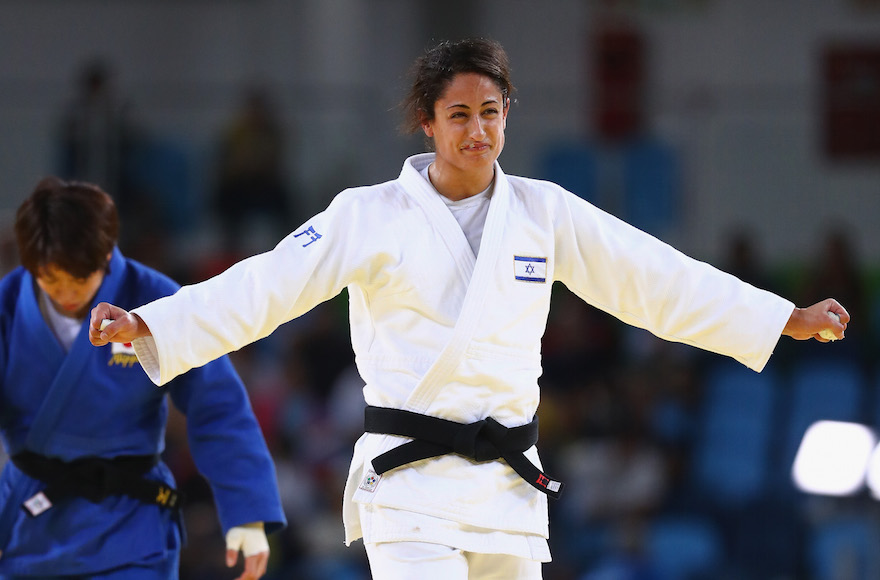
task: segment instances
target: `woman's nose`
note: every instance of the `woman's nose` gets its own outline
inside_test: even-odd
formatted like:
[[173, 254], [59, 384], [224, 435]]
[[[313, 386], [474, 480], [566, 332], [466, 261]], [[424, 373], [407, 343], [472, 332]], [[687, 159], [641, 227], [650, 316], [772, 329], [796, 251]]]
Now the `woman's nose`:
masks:
[[58, 291], [57, 296], [57, 300], [63, 303], [72, 302], [77, 299], [78, 294], [76, 289], [69, 288], [65, 288]]
[[485, 135], [485, 132], [482, 119], [478, 116], [472, 116], [470, 123], [470, 132], [471, 136], [481, 136]]

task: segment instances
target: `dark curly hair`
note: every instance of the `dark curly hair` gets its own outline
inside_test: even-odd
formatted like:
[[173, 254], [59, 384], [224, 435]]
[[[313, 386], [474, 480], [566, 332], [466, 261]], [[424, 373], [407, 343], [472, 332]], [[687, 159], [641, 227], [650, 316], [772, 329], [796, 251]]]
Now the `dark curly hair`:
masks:
[[476, 73], [492, 79], [498, 87], [505, 102], [516, 91], [510, 79], [510, 70], [508, 57], [502, 46], [497, 41], [481, 38], [471, 38], [454, 42], [444, 41], [429, 50], [415, 61], [410, 74], [413, 79], [409, 93], [400, 105], [404, 116], [400, 128], [406, 135], [418, 132], [423, 121], [434, 119], [434, 106], [456, 74], [463, 73]]

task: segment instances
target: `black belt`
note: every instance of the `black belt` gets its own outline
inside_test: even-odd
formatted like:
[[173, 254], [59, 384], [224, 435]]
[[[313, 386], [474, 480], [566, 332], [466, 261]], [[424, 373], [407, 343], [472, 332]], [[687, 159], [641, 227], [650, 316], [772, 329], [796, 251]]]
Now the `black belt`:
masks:
[[13, 464], [25, 474], [46, 484], [46, 488], [25, 501], [22, 506], [30, 515], [36, 516], [50, 508], [59, 501], [71, 497], [81, 497], [96, 503], [110, 496], [124, 495], [168, 509], [179, 509], [182, 498], [181, 493], [161, 482], [142, 477], [158, 462], [158, 456], [122, 456], [111, 459], [95, 457], [85, 457], [66, 462], [56, 458], [50, 458], [25, 450], [11, 457]]
[[560, 497], [564, 484], [544, 474], [523, 454], [538, 441], [538, 417], [528, 424], [511, 428], [505, 427], [491, 417], [474, 423], [464, 424], [403, 410], [368, 406], [365, 411], [365, 431], [370, 432], [410, 437], [415, 439], [378, 456], [371, 462], [377, 475], [411, 462], [452, 453], [456, 453], [480, 462], [503, 458], [516, 473], [538, 490], [555, 499]]

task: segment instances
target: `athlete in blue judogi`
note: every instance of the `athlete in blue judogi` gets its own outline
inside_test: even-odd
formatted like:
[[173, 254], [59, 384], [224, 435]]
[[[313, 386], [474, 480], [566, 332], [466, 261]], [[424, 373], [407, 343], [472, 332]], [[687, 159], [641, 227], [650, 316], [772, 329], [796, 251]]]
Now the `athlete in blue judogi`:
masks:
[[246, 558], [243, 579], [257, 579], [265, 573], [269, 550], [265, 535], [285, 526], [274, 467], [240, 378], [226, 357], [179, 377], [165, 389], [156, 388], [140, 368], [131, 345], [115, 344], [98, 350], [90, 345], [87, 330], [89, 309], [100, 300], [134, 307], [177, 290], [178, 285], [169, 278], [122, 255], [116, 247], [119, 225], [116, 208], [110, 196], [93, 185], [46, 178], [17, 211], [15, 229], [22, 265], [0, 280], [0, 433], [10, 459], [0, 477], [0, 580], [23, 577], [58, 578], [146, 579], [177, 578], [182, 536], [179, 498], [170, 469], [160, 460], [168, 411], [166, 393], [186, 416], [190, 448], [197, 467], [211, 485], [223, 530], [227, 535], [227, 562], [234, 562], [240, 549]]

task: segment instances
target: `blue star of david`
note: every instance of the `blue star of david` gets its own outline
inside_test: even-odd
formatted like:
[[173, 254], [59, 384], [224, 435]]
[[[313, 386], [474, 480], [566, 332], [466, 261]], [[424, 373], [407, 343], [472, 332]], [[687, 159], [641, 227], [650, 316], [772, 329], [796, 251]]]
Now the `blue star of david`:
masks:
[[532, 264], [528, 264], [526, 267], [526, 273], [529, 274], [533, 274], [535, 271], [535, 269], [533, 265]]

